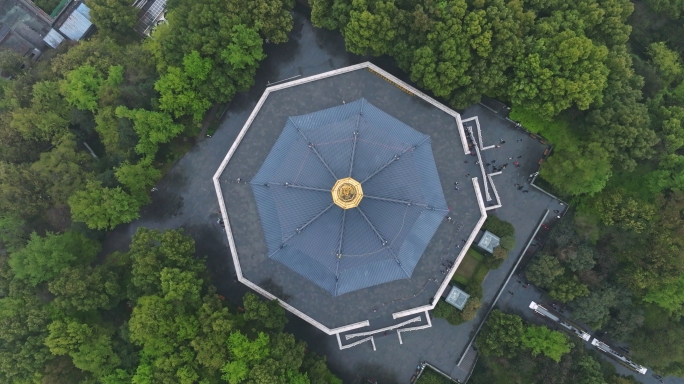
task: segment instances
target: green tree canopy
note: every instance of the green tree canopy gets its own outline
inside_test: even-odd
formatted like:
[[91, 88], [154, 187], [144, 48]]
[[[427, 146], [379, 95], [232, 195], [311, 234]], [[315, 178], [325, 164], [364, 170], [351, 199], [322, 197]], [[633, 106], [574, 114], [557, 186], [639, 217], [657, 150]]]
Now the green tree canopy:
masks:
[[76, 191], [85, 187], [87, 177], [89, 176], [84, 168], [90, 157], [82, 152], [77, 152], [77, 146], [74, 135], [69, 133], [61, 137], [59, 141], [53, 149], [47, 152], [42, 153], [39, 160], [31, 165], [31, 170], [47, 184], [46, 191], [50, 200], [55, 204], [66, 204], [69, 197]]
[[137, 20], [138, 9], [132, 6], [131, 2], [126, 0], [87, 0], [86, 4], [90, 9], [90, 17], [91, 21], [97, 28], [99, 34], [116, 38], [129, 35], [133, 33], [133, 28]]
[[592, 291], [586, 296], [581, 297], [574, 301], [573, 306], [572, 317], [577, 320], [587, 324], [595, 328], [599, 328], [608, 321], [610, 310], [616, 303], [618, 292], [616, 288], [608, 286], [602, 289]]
[[533, 326], [527, 326], [522, 337], [521, 342], [523, 347], [531, 350], [532, 355], [536, 356], [541, 353], [553, 360], [559, 362], [562, 356], [571, 351], [571, 345], [568, 341], [567, 337], [561, 332], [551, 330], [545, 326]]
[[0, 162], [0, 211], [6, 214], [28, 218], [32, 217], [40, 213], [48, 207], [49, 203], [45, 190], [45, 181], [40, 178], [36, 173], [32, 171], [30, 164], [17, 164], [5, 162]]
[[138, 202], [141, 206], [150, 203], [148, 189], [158, 181], [161, 177], [161, 172], [151, 166], [151, 158], [145, 158], [136, 164], [132, 164], [125, 162], [115, 170], [115, 175], [117, 179]]
[[545, 288], [552, 287], [555, 279], [564, 273], [564, 269], [556, 258], [543, 253], [533, 261], [526, 269], [526, 277], [533, 283]]
[[54, 304], [66, 311], [90, 311], [102, 308], [107, 309], [113, 308], [123, 296], [118, 275], [104, 266], [91, 267], [87, 264], [73, 267], [65, 267], [60, 272], [48, 285], [50, 291], [55, 297]]
[[11, 50], [3, 50], [0, 54], [0, 75], [9, 78], [16, 77], [22, 74], [22, 66], [28, 65], [28, 59], [24, 56]]
[[279, 304], [277, 300], [261, 301], [258, 296], [252, 293], [247, 293], [244, 297], [244, 319], [247, 320], [253, 321], [260, 325], [263, 329], [267, 330], [282, 331], [287, 322], [287, 318], [285, 316], [285, 311]]
[[497, 357], [501, 356], [509, 358], [515, 356], [519, 351], [524, 331], [522, 321], [520, 317], [516, 315], [505, 314], [495, 309], [491, 314], [478, 336], [475, 343], [479, 352], [484, 356], [493, 356]]
[[100, 243], [87, 238], [78, 232], [69, 231], [63, 234], [55, 234], [48, 232], [44, 238], [33, 232], [25, 248], [11, 255], [9, 262], [13, 272], [17, 278], [28, 280], [31, 284], [36, 285], [41, 282], [49, 280], [58, 275], [63, 268], [76, 263], [90, 262], [100, 250]]
[[625, 49], [614, 48], [609, 53], [606, 64], [610, 70], [607, 85], [603, 97], [602, 104], [590, 110], [587, 116], [587, 131], [592, 141], [599, 142], [604, 149], [608, 152], [616, 165], [625, 170], [633, 170], [636, 166], [638, 161], [651, 158], [655, 152], [653, 148], [658, 142], [659, 138], [651, 127], [651, 120], [646, 104], [642, 102], [642, 89], [644, 85], [643, 77], [636, 75], [631, 65], [631, 59]]
[[50, 321], [50, 316], [38, 297], [33, 296], [23, 298], [13, 297], [7, 297], [0, 299], [0, 378], [4, 382], [11, 383], [30, 382], [35, 379], [35, 374], [41, 372], [46, 361], [50, 360], [52, 356], [44, 343], [48, 333], [47, 326]]
[[349, 21], [343, 30], [347, 50], [357, 54], [364, 55], [369, 51], [376, 55], [381, 55], [389, 52], [396, 33], [395, 23], [397, 11], [393, 1], [389, 1], [385, 2], [377, 0], [372, 1], [360, 0], [352, 0], [352, 9], [349, 14]]
[[500, 242], [499, 246], [504, 249], [509, 251], [514, 249], [516, 244], [516, 242], [515, 237], [511, 236], [504, 236], [500, 238]]
[[211, 103], [207, 97], [203, 95], [201, 90], [211, 70], [212, 62], [209, 58], [201, 58], [197, 51], [193, 51], [186, 55], [183, 60], [183, 68], [179, 68], [170, 66], [166, 69], [166, 73], [155, 83], [155, 89], [160, 92], [160, 109], [172, 114], [177, 118], [186, 115], [191, 115], [196, 122], [201, 121], [206, 110], [210, 107]]
[[589, 39], [571, 30], [560, 30], [550, 21], [537, 24], [535, 37], [527, 41], [525, 53], [518, 56], [513, 65], [513, 76], [508, 93], [514, 105], [531, 109], [546, 119], [550, 119], [562, 111], [574, 105], [583, 110], [588, 109], [591, 103], [601, 98], [601, 94], [606, 85], [609, 71], [605, 64], [608, 51], [605, 46], [596, 45]]
[[244, 382], [273, 383], [286, 383], [297, 384], [310, 382], [306, 375], [298, 372], [303, 362], [306, 345], [302, 342], [296, 342], [292, 335], [283, 333], [277, 333], [272, 337], [260, 332], [255, 339], [251, 340], [240, 332], [233, 332], [228, 339], [228, 346], [230, 353], [230, 361], [222, 367], [222, 378], [230, 384], [236, 384]]
[[565, 262], [570, 269], [575, 272], [592, 269], [596, 262], [594, 255], [594, 249], [590, 246], [583, 244], [573, 248], [571, 252], [569, 252], [568, 256]]
[[553, 283], [550, 293], [551, 297], [565, 303], [573, 300], [579, 297], [587, 296], [589, 293], [588, 287], [584, 284], [580, 283], [577, 277], [573, 276], [572, 278], [556, 279]]
[[681, 17], [682, 13], [684, 13], [684, 3], [680, 0], [646, 0], [646, 3], [654, 10], [662, 13], [674, 19], [677, 19]]
[[515, 230], [512, 224], [506, 221], [500, 219], [494, 215], [489, 215], [485, 221], [482, 228], [483, 230], [487, 230], [500, 237], [500, 238], [509, 236], [514, 238]]
[[681, 315], [684, 314], [684, 274], [674, 281], [652, 287], [649, 287], [648, 293], [644, 296], [643, 300], [649, 303], [653, 303], [673, 314]]
[[673, 82], [680, 81], [684, 73], [684, 67], [682, 65], [679, 53], [668, 48], [664, 42], [659, 42], [653, 43], [647, 49], [653, 63], [664, 81], [668, 84]]
[[118, 106], [115, 111], [116, 116], [120, 118], [124, 117], [129, 119], [133, 122], [135, 131], [139, 137], [139, 141], [135, 148], [137, 153], [149, 156], [154, 156], [158, 149], [158, 145], [162, 143], [167, 143], [183, 131], [183, 126], [178, 124], [173, 123], [173, 120], [170, 114], [159, 112], [149, 111], [141, 109], [130, 110], [122, 106]]
[[58, 137], [67, 130], [68, 126], [69, 106], [60, 93], [61, 84], [53, 81], [41, 81], [32, 85], [32, 95], [30, 107], [17, 108], [12, 111], [11, 116], [10, 126], [19, 132], [25, 139], [32, 140], [50, 140], [56, 136]]
[[189, 272], [198, 273], [203, 267], [200, 261], [193, 258], [195, 250], [195, 244], [192, 238], [183, 235], [182, 230], [170, 231], [163, 232], [140, 227], [132, 237], [130, 248], [128, 255], [132, 261], [132, 286], [129, 295], [133, 300], [140, 295], [160, 294], [162, 290], [161, 272], [166, 268], [171, 268]]
[[48, 326], [49, 335], [45, 341], [51, 352], [56, 355], [69, 355], [73, 360], [74, 365], [81, 370], [93, 373], [97, 376], [109, 374], [121, 363], [120, 359], [113, 350], [111, 334], [107, 329], [94, 325], [83, 324], [74, 319], [56, 320]]
[[6, 216], [0, 216], [0, 243], [5, 249], [11, 253], [16, 252], [24, 246], [26, 242], [25, 233], [26, 229], [26, 221], [19, 217], [8, 215]]
[[[166, 109], [181, 113], [197, 114], [200, 109], [198, 106], [207, 105], [205, 101], [212, 103], [229, 101], [237, 91], [245, 90], [253, 84], [253, 78], [259, 61], [264, 57], [261, 48], [261, 39], [256, 32], [274, 42], [285, 42], [293, 23], [288, 9], [295, 4], [289, 0], [268, 2], [261, 0], [251, 0], [247, 2], [234, 0], [226, 2], [222, 0], [178, 0], [171, 7], [167, 16], [168, 24], [157, 27], [153, 39], [145, 45], [157, 59], [161, 73], [165, 76], [167, 67], [184, 68], [184, 71], [173, 70], [168, 72], [172, 77], [177, 77], [182, 80], [181, 85], [175, 87], [170, 82], [172, 78], [162, 78], [163, 82], [158, 87], [167, 98]], [[211, 63], [211, 69], [199, 86], [188, 86], [190, 82], [183, 78], [189, 70], [184, 67], [185, 57], [195, 50], [202, 59]]]
[[541, 176], [555, 187], [572, 195], [593, 194], [600, 192], [605, 186], [612, 173], [609, 154], [603, 149], [599, 143], [592, 142], [587, 144], [583, 144], [577, 148], [562, 147], [557, 149], [544, 165], [541, 170]]
[[73, 70], [68, 73], [65, 80], [60, 85], [61, 91], [66, 101], [73, 106], [79, 109], [94, 112], [97, 110], [99, 97], [98, 96], [100, 88], [104, 82], [104, 80], [96, 68], [88, 65], [84, 65]]
[[655, 206], [641, 201], [637, 201], [630, 197], [624, 195], [624, 191], [617, 190], [604, 193], [598, 198], [596, 209], [599, 216], [605, 226], [616, 226], [623, 230], [628, 230], [640, 233], [646, 229], [649, 222], [653, 219], [656, 212]]
[[139, 217], [139, 213], [140, 203], [132, 196], [121, 189], [121, 187], [111, 188], [102, 187], [101, 182], [89, 181], [84, 189], [73, 194], [68, 200], [69, 205], [71, 208], [72, 218], [76, 221], [84, 222], [90, 229], [111, 229], [122, 223], [127, 223]]

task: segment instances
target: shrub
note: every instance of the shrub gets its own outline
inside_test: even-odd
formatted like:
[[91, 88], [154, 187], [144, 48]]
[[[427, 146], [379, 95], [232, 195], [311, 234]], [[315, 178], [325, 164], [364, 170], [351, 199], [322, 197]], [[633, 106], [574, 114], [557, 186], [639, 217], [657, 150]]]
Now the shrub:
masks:
[[444, 301], [440, 300], [434, 310], [433, 314], [437, 317], [446, 319], [449, 323], [453, 325], [457, 325], [462, 323], [466, 320], [463, 319], [461, 311], [449, 304]]
[[500, 246], [495, 248], [493, 253], [493, 257], [495, 260], [502, 261], [506, 259], [509, 253], [509, 250], [503, 247]]
[[[464, 291], [470, 295], [472, 300], [473, 297], [481, 298], [482, 296], [483, 291], [482, 287], [481, 282], [474, 279], [466, 285]], [[482, 268], [485, 270], [487, 269]]]
[[479, 309], [481, 306], [481, 300], [476, 297], [471, 297], [466, 304], [461, 312], [461, 316], [464, 321], [469, 321], [475, 318]]
[[513, 225], [510, 223], [502, 220], [497, 217], [492, 215], [493, 216], [488, 216], [482, 228], [483, 230], [487, 230], [501, 238], [508, 236], [514, 236], [515, 233]]
[[501, 265], [505, 259], [497, 259], [493, 256], [488, 256], [485, 261], [484, 265], [485, 265], [487, 269], [492, 270], [498, 269]]
[[514, 249], [516, 244], [515, 236], [511, 236], [507, 235], [500, 238], [500, 242], [499, 247], [509, 251]]

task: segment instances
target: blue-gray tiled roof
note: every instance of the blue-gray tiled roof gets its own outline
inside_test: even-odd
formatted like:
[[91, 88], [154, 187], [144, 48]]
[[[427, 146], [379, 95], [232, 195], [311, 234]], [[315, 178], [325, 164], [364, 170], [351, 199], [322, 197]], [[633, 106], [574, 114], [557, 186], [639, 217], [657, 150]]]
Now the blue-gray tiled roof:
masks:
[[[291, 116], [262, 166], [251, 182], [271, 259], [280, 262], [336, 296], [353, 291], [395, 280], [409, 278], [429, 242], [448, 211], [435, 165], [429, 136], [420, 133], [364, 100], [360, 100], [302, 116]], [[350, 177], [361, 183], [364, 196], [358, 207], [344, 210], [333, 203], [331, 189], [337, 180]]]

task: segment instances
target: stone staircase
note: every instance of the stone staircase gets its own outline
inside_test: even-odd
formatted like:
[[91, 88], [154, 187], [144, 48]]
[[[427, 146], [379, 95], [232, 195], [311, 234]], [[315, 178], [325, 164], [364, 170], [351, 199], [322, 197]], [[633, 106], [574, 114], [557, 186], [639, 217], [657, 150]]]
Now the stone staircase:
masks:
[[472, 371], [474, 367], [478, 357], [478, 353], [471, 344], [470, 345], [455, 367], [451, 373], [451, 377], [456, 379], [460, 382], [466, 382]]

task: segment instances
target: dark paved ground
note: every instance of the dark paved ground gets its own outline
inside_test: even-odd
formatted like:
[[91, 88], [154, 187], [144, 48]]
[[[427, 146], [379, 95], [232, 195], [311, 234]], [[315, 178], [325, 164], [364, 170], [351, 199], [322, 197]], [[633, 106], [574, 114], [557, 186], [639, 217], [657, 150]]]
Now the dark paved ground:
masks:
[[[105, 252], [127, 249], [131, 236], [139, 226], [164, 229], [182, 228], [196, 240], [197, 254], [207, 256], [207, 265], [214, 275], [214, 282], [220, 293], [233, 303], [238, 303], [248, 288], [235, 282], [232, 262], [229, 256], [225, 235], [215, 222], [218, 217], [218, 205], [211, 178], [269, 81], [273, 82], [300, 74], [306, 76], [357, 63], [366, 59], [345, 53], [343, 39], [337, 33], [312, 28], [302, 13], [295, 13], [295, 25], [290, 42], [280, 45], [267, 44], [265, 49], [268, 56], [257, 73], [255, 86], [248, 92], [238, 95], [232, 102], [220, 127], [211, 139], [201, 141], [179, 160], [159, 183], [151, 204], [143, 209], [140, 219], [128, 225], [122, 225], [109, 233], [104, 245]], [[523, 167], [517, 168], [510, 166], [494, 180], [504, 205], [494, 213], [505, 220], [512, 222], [516, 228], [517, 247], [500, 268], [489, 273], [483, 284], [485, 304], [475, 320], [455, 327], [440, 319], [433, 319], [433, 328], [403, 334], [404, 345], [399, 345], [395, 332], [376, 338], [377, 351], [373, 352], [369, 343], [347, 350], [339, 351], [336, 339], [325, 335], [300, 319], [292, 316], [286, 330], [307, 341], [311, 350], [327, 355], [330, 368], [347, 382], [353, 382], [358, 375], [377, 378], [380, 383], [407, 382], [419, 361], [426, 360], [447, 372], [451, 372], [484, 314], [484, 310], [492, 301], [538, 221], [546, 209], [559, 209], [557, 203], [551, 198], [533, 189], [524, 194], [513, 187], [515, 183], [525, 183], [544, 147], [532, 140], [501, 118], [477, 105], [465, 112], [465, 117], [478, 114], [486, 142], [495, 143], [502, 138], [507, 142], [501, 149], [484, 151], [485, 161], [510, 162], [507, 157], [523, 155]], [[396, 75], [382, 58], [372, 61]], [[450, 183], [449, 176], [444, 176], [443, 183]], [[524, 138], [523, 143], [516, 143], [517, 138]]]

